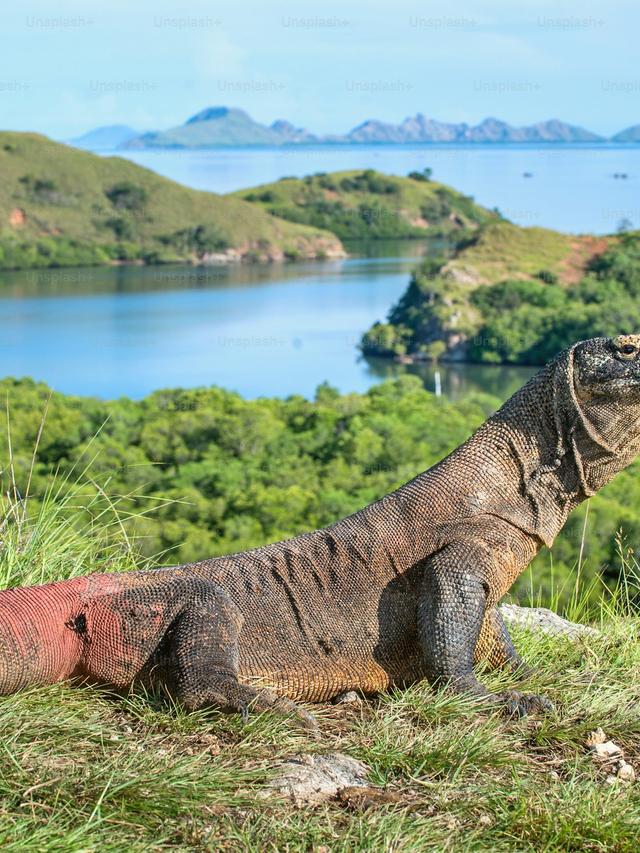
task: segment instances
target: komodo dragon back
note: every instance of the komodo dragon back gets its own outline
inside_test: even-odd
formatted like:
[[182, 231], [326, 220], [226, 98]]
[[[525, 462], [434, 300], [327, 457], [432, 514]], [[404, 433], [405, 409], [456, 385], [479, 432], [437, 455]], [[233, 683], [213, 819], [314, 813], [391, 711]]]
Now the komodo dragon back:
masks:
[[22, 588], [0, 592], [0, 693], [74, 677], [126, 689], [137, 684], [160, 685], [188, 708], [212, 707], [243, 712], [274, 709], [297, 714], [309, 726], [315, 721], [299, 701], [325, 701], [349, 689], [367, 694], [427, 678], [434, 686], [465, 692], [517, 715], [549, 709], [546, 698], [513, 690], [493, 695], [474, 676], [476, 662], [521, 673], [525, 670], [498, 612], [497, 603], [543, 545], [550, 546], [573, 508], [592, 495], [635, 458], [640, 448], [640, 335], [585, 340], [560, 353], [449, 456], [396, 491], [330, 526], [284, 542], [182, 566], [114, 575], [95, 575], [38, 587]]

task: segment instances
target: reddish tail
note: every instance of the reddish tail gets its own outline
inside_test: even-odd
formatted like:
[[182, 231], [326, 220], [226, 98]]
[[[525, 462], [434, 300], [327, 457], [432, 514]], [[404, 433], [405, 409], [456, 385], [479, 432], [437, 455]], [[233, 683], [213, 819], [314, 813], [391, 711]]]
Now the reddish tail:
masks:
[[82, 608], [83, 594], [87, 586], [87, 578], [83, 577], [66, 581], [39, 586], [0, 591], [0, 694], [8, 694], [28, 686], [51, 683], [70, 677], [79, 663], [83, 648], [82, 629]]

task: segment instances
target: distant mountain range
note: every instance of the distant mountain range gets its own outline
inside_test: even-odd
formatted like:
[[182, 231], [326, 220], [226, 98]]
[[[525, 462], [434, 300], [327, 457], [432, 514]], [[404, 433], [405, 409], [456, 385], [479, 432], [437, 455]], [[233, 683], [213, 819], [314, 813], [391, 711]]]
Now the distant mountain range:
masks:
[[140, 134], [129, 127], [120, 125], [98, 128], [72, 140], [70, 144], [93, 151], [121, 149], [182, 149], [245, 146], [269, 146], [319, 144], [399, 144], [422, 143], [529, 143], [640, 142], [640, 125], [629, 127], [608, 140], [584, 128], [553, 119], [522, 127], [516, 127], [496, 118], [486, 118], [477, 125], [441, 122], [419, 113], [396, 124], [370, 119], [360, 124], [344, 135], [318, 135], [280, 119], [267, 126], [256, 121], [241, 109], [219, 106], [205, 109], [188, 119], [185, 124], [162, 131], [151, 131]]

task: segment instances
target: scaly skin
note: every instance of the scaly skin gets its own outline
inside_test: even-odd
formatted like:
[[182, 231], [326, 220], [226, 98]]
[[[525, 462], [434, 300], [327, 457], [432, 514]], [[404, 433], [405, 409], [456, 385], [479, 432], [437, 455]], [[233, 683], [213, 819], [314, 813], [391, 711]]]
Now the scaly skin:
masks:
[[134, 683], [162, 684], [189, 708], [268, 709], [297, 712], [310, 725], [313, 718], [294, 701], [324, 701], [352, 688], [366, 694], [424, 679], [502, 705], [516, 715], [551, 707], [546, 698], [516, 693], [490, 694], [473, 673], [474, 662], [521, 671], [522, 665], [497, 610], [498, 602], [543, 544], [551, 545], [571, 510], [629, 464], [640, 450], [640, 335], [585, 340], [560, 354], [519, 391], [467, 441], [446, 458], [393, 493], [329, 527], [262, 548], [173, 568], [116, 575], [94, 575], [65, 582], [0, 592], [0, 694], [75, 676], [124, 689]]

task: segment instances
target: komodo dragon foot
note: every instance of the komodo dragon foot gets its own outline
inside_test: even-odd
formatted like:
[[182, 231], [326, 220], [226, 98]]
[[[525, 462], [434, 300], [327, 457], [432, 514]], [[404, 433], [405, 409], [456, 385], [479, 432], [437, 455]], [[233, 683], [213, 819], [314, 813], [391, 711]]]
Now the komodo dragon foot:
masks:
[[524, 717], [531, 713], [546, 713], [554, 711], [554, 704], [544, 696], [533, 694], [522, 693], [518, 691], [506, 691], [496, 695], [502, 707], [504, 712], [507, 716], [519, 718]]
[[471, 674], [464, 677], [450, 680], [445, 686], [449, 690], [457, 694], [466, 695], [476, 699], [479, 704], [491, 710], [496, 710], [511, 718], [521, 718], [531, 714], [542, 714], [552, 712], [554, 708], [553, 702], [541, 695], [521, 692], [516, 690], [509, 690], [493, 693], [486, 688]]

